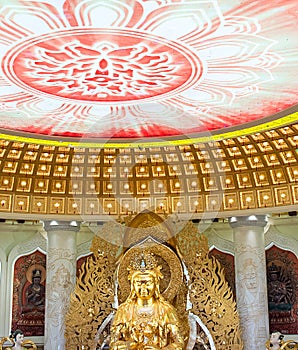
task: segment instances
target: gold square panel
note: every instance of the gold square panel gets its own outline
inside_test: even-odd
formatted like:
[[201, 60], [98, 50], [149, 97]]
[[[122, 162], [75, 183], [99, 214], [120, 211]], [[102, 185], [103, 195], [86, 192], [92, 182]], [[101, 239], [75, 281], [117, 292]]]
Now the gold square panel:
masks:
[[59, 163], [68, 163], [70, 157], [69, 154], [65, 153], [58, 153], [56, 156], [56, 162]]
[[82, 194], [83, 188], [83, 183], [81, 179], [72, 179], [69, 184], [69, 193], [72, 194]]
[[179, 193], [184, 191], [184, 189], [183, 182], [180, 180], [183, 180], [178, 178], [174, 180], [172, 178], [170, 181], [170, 189], [171, 193]]
[[227, 210], [237, 210], [239, 207], [239, 203], [237, 193], [224, 193], [224, 209]]
[[240, 199], [241, 209], [249, 209], [256, 208], [256, 199], [254, 193], [254, 191], [243, 191], [241, 192], [240, 193]]
[[224, 160], [223, 160], [219, 162], [216, 162], [217, 168], [219, 172], [230, 172], [231, 170], [231, 168], [228, 161]]
[[54, 157], [53, 153], [47, 152], [43, 152], [45, 153], [41, 153], [39, 161], [42, 162], [51, 162], [53, 161], [53, 157]]
[[291, 188], [293, 199], [294, 203], [298, 203], [298, 185], [293, 185]]
[[196, 174], [198, 173], [197, 164], [190, 162], [191, 163], [184, 164], [184, 171], [186, 175], [191, 175]]
[[84, 154], [76, 153], [72, 158], [72, 164], [79, 164], [84, 163], [85, 159], [85, 155]]
[[82, 209], [82, 199], [80, 198], [68, 198], [67, 201], [67, 214], [77, 214], [81, 213]]
[[49, 210], [50, 214], [64, 214], [65, 212], [65, 198], [63, 197], [51, 197], [50, 200]]
[[54, 194], [61, 194], [65, 193], [66, 189], [66, 180], [52, 180], [51, 187], [51, 192]]
[[12, 211], [11, 210], [12, 200], [12, 196], [10, 195], [4, 194], [0, 194], [0, 205], [1, 211], [6, 212]]
[[233, 176], [229, 174], [229, 175], [224, 176], [220, 176], [220, 180], [222, 188], [222, 189], [226, 190], [231, 189], [235, 189], [235, 181]]
[[232, 162], [233, 165], [235, 170], [238, 171], [242, 171], [247, 169], [247, 165], [246, 164], [245, 159], [241, 158], [237, 159], [233, 159]]
[[57, 177], [61, 177], [61, 176], [65, 177], [67, 174], [68, 167], [64, 165], [57, 165], [54, 167], [53, 176]]
[[137, 210], [138, 212], [146, 210], [150, 210], [152, 205], [152, 201], [151, 203], [152, 198], [138, 198], [137, 201]]
[[188, 199], [188, 205], [190, 209], [190, 211], [195, 213], [199, 212], [203, 212], [204, 210], [204, 203], [203, 196], [199, 195], [197, 196], [189, 196]]
[[204, 187], [205, 191], [209, 191], [218, 190], [217, 177], [213, 176], [211, 177], [204, 177], [203, 179]]
[[21, 163], [20, 169], [19, 170], [20, 174], [27, 175], [32, 175], [33, 173], [34, 167], [34, 163]]
[[70, 176], [74, 178], [77, 177], [83, 177], [84, 175], [84, 166], [77, 164], [73, 165], [72, 165], [71, 169]]
[[176, 163], [180, 161], [180, 160], [177, 153], [166, 153], [166, 160], [169, 165], [173, 164], [171, 163]]
[[167, 193], [168, 191], [167, 184], [169, 183], [165, 180], [159, 179], [158, 178], [154, 178], [151, 182], [152, 186], [153, 184], [154, 193], [157, 194], [163, 193]]
[[116, 177], [116, 168], [112, 166], [106, 166], [102, 168], [103, 173], [103, 177], [106, 178]]
[[168, 171], [170, 176], [178, 176], [182, 174], [182, 171], [180, 165], [176, 164], [178, 165], [174, 164], [176, 165], [172, 165], [168, 166]]
[[33, 213], [40, 213], [45, 214], [47, 211], [47, 199], [46, 197], [38, 196], [33, 196], [32, 199], [32, 205], [31, 209]]
[[115, 194], [116, 192], [116, 182], [114, 181], [103, 181], [102, 186], [103, 184], [103, 194]]
[[28, 177], [22, 177], [17, 180], [16, 191], [25, 192], [30, 192], [31, 188], [32, 179]]
[[264, 166], [262, 158], [259, 156], [252, 156], [254, 157], [249, 157], [248, 160], [251, 167], [251, 168], [256, 169], [263, 168]]
[[102, 207], [103, 213], [111, 215], [113, 215], [117, 214], [118, 210], [118, 203], [115, 198], [104, 198], [102, 203], [103, 203]]
[[21, 155], [22, 151], [17, 149], [11, 149], [8, 153], [7, 158], [10, 159], [19, 159]]
[[136, 181], [137, 190], [137, 194], [142, 194], [142, 195], [146, 194], [150, 194], [150, 182], [145, 180], [139, 180], [141, 181]]
[[288, 164], [286, 163], [293, 163], [297, 162], [297, 160], [294, 153], [292, 151], [288, 151], [286, 152], [281, 152], [280, 155], [282, 158], [284, 162], [284, 163]]
[[120, 164], [126, 165], [127, 164], [132, 164], [132, 159], [131, 155], [127, 154], [121, 154], [118, 156]]
[[262, 171], [257, 171], [259, 172], [254, 172], [253, 174], [256, 186], [265, 186], [269, 185], [269, 179], [267, 173], [268, 172]]
[[257, 193], [258, 203], [258, 207], [264, 207], [273, 206], [274, 204], [274, 199], [272, 193], [273, 192], [269, 189], [265, 189], [261, 190], [258, 190]]
[[129, 199], [125, 199], [121, 198], [120, 201], [120, 213], [122, 214], [129, 215], [131, 213], [135, 212], [135, 200], [133, 198]]
[[148, 166], [140, 165], [136, 165], [135, 167], [136, 177], [149, 177], [149, 170]]
[[168, 212], [169, 210], [168, 198], [166, 197], [155, 197], [154, 200], [155, 212], [160, 213]]
[[8, 191], [12, 191], [13, 190], [14, 178], [15, 177], [9, 176], [1, 176], [0, 181], [0, 190]]
[[14, 204], [14, 211], [17, 212], [28, 212], [29, 210], [29, 196], [16, 195], [15, 197]]
[[239, 188], [248, 188], [252, 187], [252, 182], [250, 173], [240, 173], [236, 174], [237, 179]]
[[119, 167], [120, 173], [120, 177], [123, 178], [129, 178], [133, 177], [133, 167], [129, 166], [125, 166], [123, 167]]
[[201, 191], [200, 182], [199, 183], [199, 178], [196, 177], [186, 178], [187, 188], [188, 192], [196, 192], [196, 193]]
[[100, 194], [102, 192], [101, 187], [101, 182], [98, 180], [87, 180], [85, 183], [85, 193], [88, 194]]
[[218, 194], [213, 194], [209, 195], [206, 195], [206, 207], [207, 211], [219, 211], [222, 206], [223, 198]]
[[286, 183], [286, 180], [285, 175], [283, 170], [279, 168], [280, 169], [272, 169], [271, 168], [270, 173], [272, 180], [273, 183], [276, 184]]
[[214, 167], [212, 163], [210, 162], [203, 162], [205, 163], [200, 163], [201, 172], [204, 174], [207, 174], [214, 173]]
[[291, 182], [298, 182], [298, 167], [297, 165], [295, 166], [287, 167], [287, 172]]
[[101, 214], [102, 212], [102, 206], [99, 202], [99, 201], [96, 197], [94, 198], [86, 198], [85, 201], [85, 213], [89, 215]]
[[34, 186], [33, 191], [36, 193], [47, 193], [48, 191], [49, 183], [49, 179], [39, 178], [35, 178], [34, 181]]
[[272, 153], [268, 154], [264, 154], [263, 156], [268, 166], [272, 166], [279, 165], [280, 163], [278, 158], [276, 154]]
[[275, 203], [278, 205], [290, 205], [291, 203], [291, 199], [289, 190], [287, 186], [282, 186], [284, 187], [278, 187], [274, 188], [275, 199]]
[[185, 198], [184, 196], [180, 196], [178, 197], [173, 197], [171, 198], [172, 202], [172, 211], [178, 213], [185, 213], [186, 211], [186, 203]]
[[154, 165], [153, 164], [152, 169], [153, 176], [162, 177], [164, 177], [166, 175], [165, 170], [165, 166], [163, 165]]
[[18, 163], [17, 162], [9, 161], [5, 161], [3, 165], [3, 167], [2, 171], [5, 173], [15, 173], [17, 168]]
[[100, 168], [101, 167], [93, 165], [95, 166], [89, 166], [87, 167], [87, 171], [86, 176], [90, 178], [90, 177], [99, 178], [100, 176]]

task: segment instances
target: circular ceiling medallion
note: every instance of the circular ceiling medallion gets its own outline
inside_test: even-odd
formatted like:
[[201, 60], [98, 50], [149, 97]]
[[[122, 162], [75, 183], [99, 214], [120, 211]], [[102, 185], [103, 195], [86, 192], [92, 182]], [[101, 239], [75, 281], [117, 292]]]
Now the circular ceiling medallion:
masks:
[[154, 35], [126, 30], [100, 29], [86, 29], [63, 31], [32, 38], [13, 47], [7, 53], [3, 66], [3, 71], [8, 79], [23, 89], [44, 94], [76, 101], [85, 102], [112, 104], [162, 98], [182, 91], [198, 81], [202, 74], [203, 67], [198, 57], [185, 47]]
[[15, 0], [0, 7], [0, 30], [1, 34], [0, 57], [0, 129], [5, 134], [38, 139], [52, 144], [56, 142], [109, 144], [153, 143], [190, 142], [213, 137], [226, 138], [234, 132], [242, 134], [264, 130], [272, 127], [272, 123], [287, 123], [297, 120], [297, 74], [295, 70], [298, 60], [296, 53], [296, 27], [291, 16], [297, 9], [297, 1], [289, 0], [287, 4], [266, 2], [252, 6], [248, 0], [240, 4], [229, 0], [209, 1], [110, 0], [82, 1], [69, 0], [38, 2]]

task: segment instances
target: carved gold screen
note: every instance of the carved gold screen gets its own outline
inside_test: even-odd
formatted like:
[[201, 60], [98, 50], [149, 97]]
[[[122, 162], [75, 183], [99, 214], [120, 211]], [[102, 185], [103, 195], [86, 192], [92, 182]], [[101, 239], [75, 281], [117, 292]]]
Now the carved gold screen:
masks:
[[[188, 334], [187, 349], [201, 349], [200, 344], [204, 342], [205, 349], [228, 350], [238, 350], [243, 349], [240, 331], [239, 320], [232, 291], [225, 279], [221, 265], [214, 257], [209, 257], [207, 238], [199, 234], [192, 222], [176, 223], [147, 211], [120, 223], [106, 223], [99, 234], [94, 237], [91, 249], [93, 253], [82, 265], [78, 275], [75, 289], [72, 295], [69, 309], [66, 319], [66, 350], [88, 349], [93, 350], [103, 348], [108, 339], [109, 333], [109, 327], [118, 305], [124, 301], [129, 293], [129, 285], [127, 279], [127, 268], [132, 250], [147, 247], [157, 256], [162, 268], [164, 279], [161, 292], [165, 298], [175, 306]], [[113, 231], [118, 233], [123, 230], [123, 245], [119, 246], [108, 242], [107, 237], [113, 237]]]

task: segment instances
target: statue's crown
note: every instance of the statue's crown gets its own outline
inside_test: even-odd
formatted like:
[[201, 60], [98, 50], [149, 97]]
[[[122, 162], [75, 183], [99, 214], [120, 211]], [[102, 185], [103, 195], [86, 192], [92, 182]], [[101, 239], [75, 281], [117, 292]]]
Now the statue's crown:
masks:
[[36, 270], [33, 271], [32, 276], [33, 278], [38, 277], [42, 278], [41, 277], [41, 271], [36, 269]]
[[146, 251], [143, 251], [136, 253], [132, 258], [129, 265], [129, 270], [139, 271], [143, 272], [147, 270], [151, 270], [155, 269], [158, 265], [153, 253], [151, 253]]
[[128, 269], [130, 277], [136, 273], [149, 273], [154, 274], [157, 278], [162, 278], [162, 274], [160, 272], [161, 268], [158, 264], [157, 260], [152, 252], [144, 250], [137, 252], [131, 257], [130, 265], [129, 263]]

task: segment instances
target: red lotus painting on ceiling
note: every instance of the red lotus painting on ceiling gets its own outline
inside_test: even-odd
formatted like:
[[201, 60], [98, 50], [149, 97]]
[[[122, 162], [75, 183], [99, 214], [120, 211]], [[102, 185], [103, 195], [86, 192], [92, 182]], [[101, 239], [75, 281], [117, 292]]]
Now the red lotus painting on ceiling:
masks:
[[239, 2], [227, 0], [223, 1], [143, 0], [128, 1], [108, 0], [26, 1], [17, 0], [0, 4], [0, 52], [1, 58], [0, 95], [0, 128], [42, 135], [99, 138], [132, 138], [178, 136], [216, 130], [256, 121], [274, 114], [295, 104], [298, 99], [294, 92], [297, 82], [291, 70], [297, 60], [294, 54], [295, 22], [291, 15], [297, 6], [294, 1], [278, 1]]

